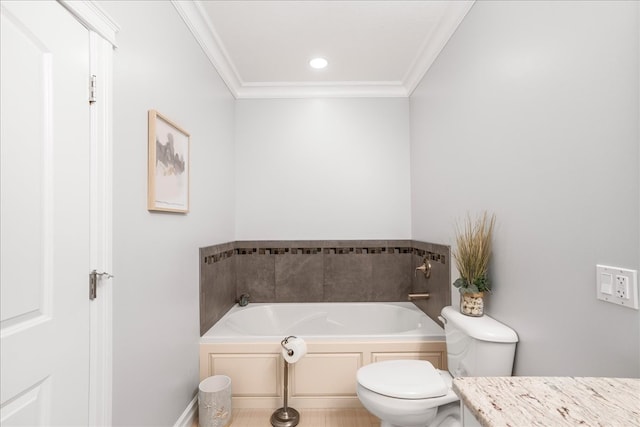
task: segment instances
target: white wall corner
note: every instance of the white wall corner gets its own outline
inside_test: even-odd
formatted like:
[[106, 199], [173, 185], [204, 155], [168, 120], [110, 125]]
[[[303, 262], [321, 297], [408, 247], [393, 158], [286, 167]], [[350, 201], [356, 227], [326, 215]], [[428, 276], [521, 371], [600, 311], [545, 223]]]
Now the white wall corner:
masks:
[[449, 2], [447, 9], [436, 26], [428, 36], [404, 79], [404, 86], [409, 97], [416, 88], [433, 63], [454, 33], [475, 2], [475, 0], [468, 1], [457, 1]]
[[192, 1], [176, 0], [171, 0], [171, 2], [206, 55], [230, 91], [234, 98], [238, 98], [238, 88], [243, 85], [241, 79], [219, 37], [201, 4], [199, 0]]
[[196, 416], [198, 409], [198, 395], [196, 395], [189, 403], [184, 411], [178, 419], [174, 425], [174, 427], [191, 427], [196, 418]]
[[115, 48], [117, 49], [116, 36], [120, 29], [113, 19], [96, 3], [92, 0], [75, 1], [69, 0], [56, 0], [63, 6], [86, 27], [99, 35], [109, 42]]

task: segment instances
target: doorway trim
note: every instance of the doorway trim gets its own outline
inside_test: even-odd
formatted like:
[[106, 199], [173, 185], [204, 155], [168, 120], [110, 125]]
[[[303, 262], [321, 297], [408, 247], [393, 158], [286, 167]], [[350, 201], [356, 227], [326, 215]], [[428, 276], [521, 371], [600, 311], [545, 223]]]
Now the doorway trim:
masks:
[[[112, 236], [113, 232], [112, 218], [113, 164], [113, 100], [112, 96], [113, 82], [113, 52], [117, 47], [115, 39], [120, 27], [93, 1], [89, 0], [76, 1], [56, 0], [64, 7], [84, 26], [89, 30], [90, 62], [90, 74], [96, 76], [96, 100], [90, 104], [90, 125], [91, 167], [90, 200], [91, 230], [90, 265], [87, 276], [92, 269], [113, 274]], [[113, 364], [112, 315], [112, 289], [115, 279], [102, 276], [98, 283], [97, 298], [89, 302], [90, 306], [90, 335], [89, 412], [88, 425], [97, 426], [110, 426], [112, 419], [112, 372]], [[88, 86], [90, 76], [86, 76]]]
[[113, 19], [93, 0], [83, 0], [79, 1], [65, 0], [56, 0], [65, 8], [89, 30], [95, 32], [111, 44], [113, 48], [117, 48], [116, 37], [120, 29]]

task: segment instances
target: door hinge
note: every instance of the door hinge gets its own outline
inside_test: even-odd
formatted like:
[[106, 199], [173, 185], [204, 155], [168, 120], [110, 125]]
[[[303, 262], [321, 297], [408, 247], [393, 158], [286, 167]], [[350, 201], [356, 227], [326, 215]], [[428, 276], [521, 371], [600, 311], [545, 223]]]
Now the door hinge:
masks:
[[90, 79], [89, 88], [89, 103], [93, 103], [96, 102], [97, 98], [96, 99], [97, 94], [96, 83], [96, 75], [91, 75]]
[[97, 286], [98, 276], [103, 277], [101, 276], [106, 276], [106, 278], [113, 278], [113, 275], [105, 272], [97, 272], [95, 269], [90, 272], [89, 277], [89, 299], [94, 300], [97, 295]]

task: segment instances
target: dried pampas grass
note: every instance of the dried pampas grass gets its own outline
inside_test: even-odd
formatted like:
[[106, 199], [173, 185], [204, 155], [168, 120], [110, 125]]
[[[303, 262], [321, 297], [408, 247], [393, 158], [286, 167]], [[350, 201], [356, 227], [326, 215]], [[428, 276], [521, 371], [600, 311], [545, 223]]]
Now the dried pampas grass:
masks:
[[460, 283], [462, 288], [470, 288], [474, 291], [487, 291], [491, 289], [487, 277], [488, 264], [491, 255], [492, 245], [492, 235], [495, 223], [495, 214], [489, 215], [485, 211], [480, 217], [473, 221], [468, 214], [462, 225], [456, 224], [456, 248], [453, 253], [461, 278], [466, 282], [466, 284]]

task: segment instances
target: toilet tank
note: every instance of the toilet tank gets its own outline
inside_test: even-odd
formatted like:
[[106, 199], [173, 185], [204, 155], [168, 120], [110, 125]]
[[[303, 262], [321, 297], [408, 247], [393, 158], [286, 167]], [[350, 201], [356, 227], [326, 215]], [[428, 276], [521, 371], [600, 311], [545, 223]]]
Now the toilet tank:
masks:
[[448, 369], [452, 376], [512, 376], [516, 344], [519, 338], [514, 330], [492, 318], [486, 315], [479, 317], [471, 317], [462, 314], [451, 306], [443, 307], [441, 314], [444, 319], [444, 325], [447, 349]]

